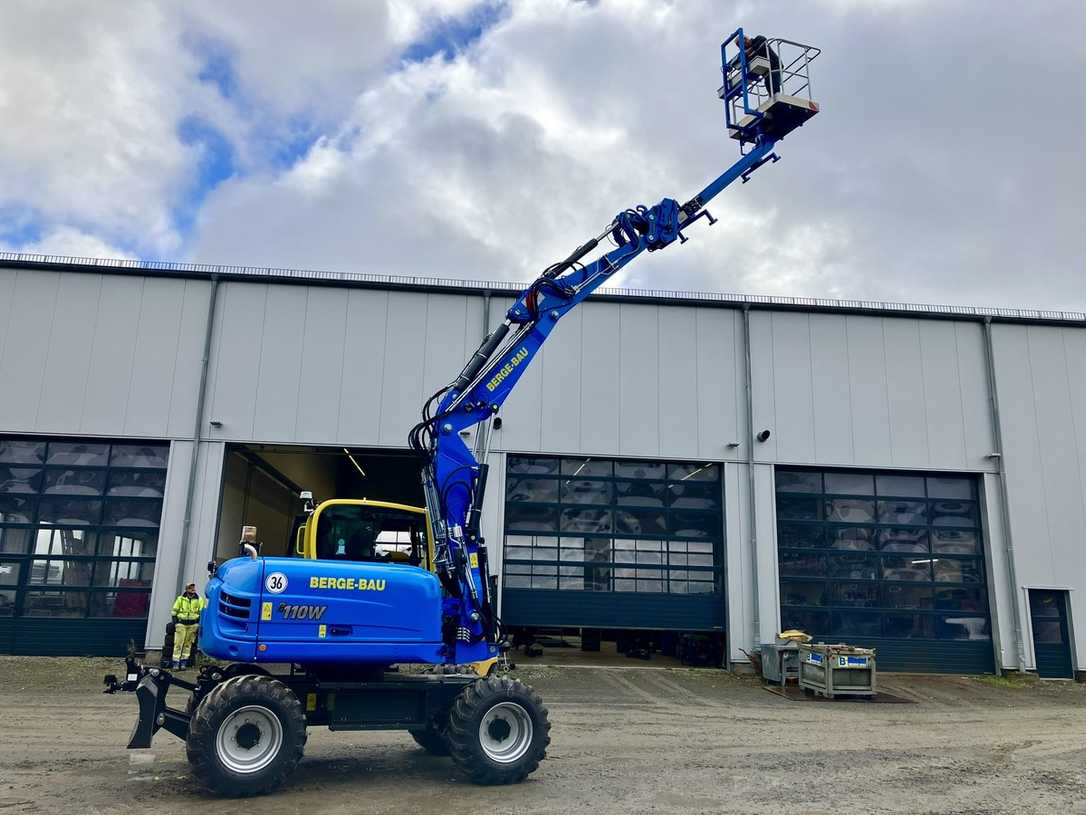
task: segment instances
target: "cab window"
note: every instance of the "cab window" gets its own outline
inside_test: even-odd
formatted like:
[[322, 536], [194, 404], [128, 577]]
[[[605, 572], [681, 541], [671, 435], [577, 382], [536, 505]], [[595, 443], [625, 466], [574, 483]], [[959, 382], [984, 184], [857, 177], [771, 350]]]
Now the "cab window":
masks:
[[397, 562], [420, 566], [428, 566], [424, 515], [391, 509], [361, 505], [336, 505], [320, 511], [316, 533], [316, 555], [317, 559], [357, 562]]

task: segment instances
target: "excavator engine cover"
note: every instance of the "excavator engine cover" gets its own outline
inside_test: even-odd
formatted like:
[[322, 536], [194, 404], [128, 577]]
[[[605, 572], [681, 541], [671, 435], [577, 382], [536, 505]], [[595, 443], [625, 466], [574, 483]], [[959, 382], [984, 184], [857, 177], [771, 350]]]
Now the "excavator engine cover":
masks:
[[199, 648], [213, 658], [239, 661], [310, 664], [329, 663], [391, 664], [398, 662], [443, 663], [441, 587], [436, 576], [422, 568], [400, 563], [347, 562], [284, 558], [236, 558], [220, 565], [207, 586], [208, 607], [202, 615]]

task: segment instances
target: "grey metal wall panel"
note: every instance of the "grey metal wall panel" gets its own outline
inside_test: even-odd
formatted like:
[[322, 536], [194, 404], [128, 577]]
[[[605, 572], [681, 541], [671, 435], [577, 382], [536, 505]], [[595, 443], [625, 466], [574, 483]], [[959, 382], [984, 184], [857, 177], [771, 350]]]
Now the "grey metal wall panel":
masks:
[[[746, 421], [745, 360], [744, 338], [741, 313], [736, 310], [695, 309], [696, 341], [694, 354], [697, 364], [699, 456], [710, 458], [733, 458], [745, 456], [749, 434]], [[738, 442], [740, 447], [728, 448], [728, 444]]]
[[116, 276], [103, 277], [92, 346], [82, 419], [78, 432], [108, 434], [122, 432], [127, 416], [127, 404], [136, 350], [136, 337], [145, 281], [143, 278], [134, 280]]
[[[963, 404], [957, 337], [958, 324], [939, 321], [922, 321], [920, 325], [921, 357], [924, 374], [925, 423], [927, 427], [928, 451], [931, 466], [952, 468], [970, 460], [967, 452], [964, 411], [953, 411], [954, 404]], [[990, 421], [985, 421], [984, 426], [990, 426]], [[982, 366], [981, 375], [986, 371]]]
[[151, 593], [150, 609], [145, 646], [149, 648], [161, 648], [166, 624], [170, 621], [172, 604], [177, 595], [176, 591], [180, 568], [180, 552], [185, 513], [185, 501], [190, 473], [193, 442], [189, 441], [172, 441], [170, 451], [159, 531], [158, 548]]
[[540, 397], [540, 445], [543, 450], [562, 451], [581, 451], [581, 423], [583, 406], [581, 389], [583, 309], [577, 309], [561, 320], [555, 327], [545, 346], [545, 358], [538, 359], [532, 364], [539, 366], [540, 382], [544, 384]]
[[0, 363], [2, 363], [8, 330], [10, 317], [14, 308], [14, 295], [17, 278], [17, 271], [9, 269], [0, 269]]
[[[765, 443], [754, 443], [753, 456], [755, 461], [776, 461], [779, 453], [776, 413], [776, 375], [773, 359], [773, 325], [774, 315], [770, 313], [749, 312], [749, 321], [751, 369], [751, 387], [753, 432], [757, 433], [764, 429], [771, 429], [771, 436]], [[787, 376], [794, 376], [796, 372], [788, 372]]]
[[0, 381], [4, 388], [4, 398], [0, 400], [0, 426], [7, 430], [26, 431], [34, 429], [42, 388], [42, 372], [45, 366], [58, 289], [59, 275], [54, 273], [42, 274], [21, 272], [17, 276], [11, 298], [11, 309], [5, 328], [3, 355], [0, 359]]
[[334, 444], [338, 441], [339, 418], [342, 405], [341, 395], [345, 353], [347, 298], [342, 290], [313, 287], [306, 290], [301, 374], [298, 395], [298, 415], [292, 438], [312, 443]]
[[[619, 354], [620, 370], [620, 403], [618, 407], [621, 452], [626, 455], [658, 456], [660, 452], [660, 402], [659, 371], [660, 365], [658, 323], [659, 308], [655, 306], [622, 304], [620, 308]], [[692, 398], [697, 391], [687, 386], [683, 392], [671, 395], [672, 399]]]
[[82, 426], [84, 400], [88, 379], [102, 280], [101, 275], [58, 274], [58, 290], [48, 340], [48, 352], [42, 372], [42, 384], [34, 429], [41, 432], [69, 433]]
[[966, 453], [964, 461], [965, 466], [974, 469], [995, 470], [995, 465], [986, 457], [994, 450], [995, 438], [991, 420], [989, 387], [984, 335], [982, 325], [974, 323], [955, 323], [955, 333], [960, 383], [962, 418]]
[[925, 408], [925, 382], [919, 326], [917, 320], [883, 320], [883, 330], [885, 347], [884, 362], [889, 409], [891, 460], [895, 466], [915, 468], [928, 466], [930, 455]]
[[211, 367], [207, 419], [222, 422], [222, 427], [208, 432], [215, 437], [238, 439], [252, 438], [257, 400], [268, 286], [237, 283], [223, 283], [220, 289], [217, 309], [214, 347]]
[[749, 544], [750, 534], [749, 490], [746, 463], [729, 462], [725, 464], [723, 471], [725, 506], [725, 544], [726, 558], [725, 569], [728, 637], [726, 642], [730, 660], [744, 662], [748, 661], [742, 650], [750, 650], [752, 626], [753, 590], [751, 549]]
[[[670, 457], [695, 458], [701, 454], [699, 414], [723, 407], [707, 404], [702, 398], [698, 359], [698, 312], [693, 308], [658, 309], [659, 382], [658, 393], [660, 408], [658, 437], [660, 452]], [[723, 429], [719, 416], [713, 433], [718, 443], [711, 457], [719, 458], [724, 448]], [[721, 378], [728, 377], [723, 371], [715, 375]]]
[[184, 290], [172, 387], [172, 395], [168, 417], [167, 434], [172, 437], [191, 436], [194, 427], [199, 388], [211, 290], [211, 282], [199, 280], [186, 280]]
[[132, 338], [135, 344], [125, 415], [124, 433], [133, 436], [164, 436], [168, 434], [169, 415], [172, 399], [176, 398], [195, 403], [196, 393], [175, 394], [173, 386], [181, 334], [186, 282], [178, 279], [150, 279], [145, 280], [138, 319], [138, 327], [134, 326]]
[[621, 354], [619, 346], [620, 330], [620, 306], [612, 303], [589, 303], [584, 309], [582, 329], [583, 351], [580, 374], [582, 399], [581, 432], [581, 448], [602, 454], [622, 451], [619, 429], [621, 421], [622, 401]]
[[850, 396], [850, 378], [847, 328], [845, 320], [835, 315], [813, 314], [809, 316], [811, 350], [812, 384], [814, 413], [814, 462], [855, 462], [855, 453], [852, 434], [852, 406]]
[[790, 460], [815, 461], [815, 439], [813, 384], [814, 374], [811, 357], [811, 337], [809, 316], [801, 313], [793, 314], [773, 314], [771, 321], [772, 362], [774, 375], [774, 424], [772, 429], [775, 436], [778, 453], [786, 455]]
[[889, 397], [887, 387], [887, 360], [882, 318], [847, 316], [846, 321], [849, 349], [850, 393], [852, 408], [854, 453], [857, 461], [869, 462], [892, 461], [889, 408]]
[[381, 408], [378, 441], [382, 444], [403, 446], [410, 426], [417, 421], [423, 393], [423, 359], [426, 343], [426, 333], [419, 321], [428, 319], [425, 302], [417, 295], [400, 292], [389, 292], [387, 339], [382, 380], [384, 385], [379, 396]]
[[298, 424], [298, 412], [302, 394], [300, 384], [302, 380], [303, 350], [306, 321], [304, 290], [286, 286], [269, 286], [264, 304], [262, 346], [259, 356], [255, 413], [252, 426], [252, 435], [259, 439], [282, 439], [295, 437]]
[[348, 295], [342, 399], [338, 429], [339, 437], [346, 445], [361, 444], [362, 440], [372, 438], [380, 423], [381, 395], [384, 383], [384, 359], [386, 355], [389, 296], [388, 292], [373, 292], [353, 289]]

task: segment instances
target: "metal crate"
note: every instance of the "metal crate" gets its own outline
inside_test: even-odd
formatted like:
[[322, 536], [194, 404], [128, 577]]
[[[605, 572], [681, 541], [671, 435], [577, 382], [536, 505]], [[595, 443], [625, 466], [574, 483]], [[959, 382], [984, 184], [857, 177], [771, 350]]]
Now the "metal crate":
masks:
[[762, 665], [762, 675], [767, 681], [777, 683], [783, 686], [790, 680], [799, 679], [799, 647], [796, 641], [779, 639], [772, 643], [763, 643], [761, 647]]
[[799, 684], [801, 688], [826, 697], [853, 696], [873, 697], [876, 693], [876, 659], [874, 650], [854, 647], [843, 644], [812, 643], [799, 645]]

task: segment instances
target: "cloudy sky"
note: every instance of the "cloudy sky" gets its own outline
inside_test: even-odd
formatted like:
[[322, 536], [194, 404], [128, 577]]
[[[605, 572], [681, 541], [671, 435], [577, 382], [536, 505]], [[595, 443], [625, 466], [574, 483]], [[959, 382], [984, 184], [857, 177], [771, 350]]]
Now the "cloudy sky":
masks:
[[621, 208], [670, 196], [684, 201], [738, 157], [724, 131], [719, 100], [719, 41], [737, 26], [821, 46], [811, 84], [824, 112], [778, 147], [783, 160], [724, 193], [711, 209], [721, 222], [692, 229], [692, 242], [635, 261], [618, 282], [635, 287], [1086, 309], [1083, 273], [1084, 189], [1082, 80], [1086, 77], [1086, 7], [1081, 2], [982, 0], [653, 0], [258, 0], [162, 2], [4, 0], [0, 13], [0, 250], [524, 281], [595, 233]]

